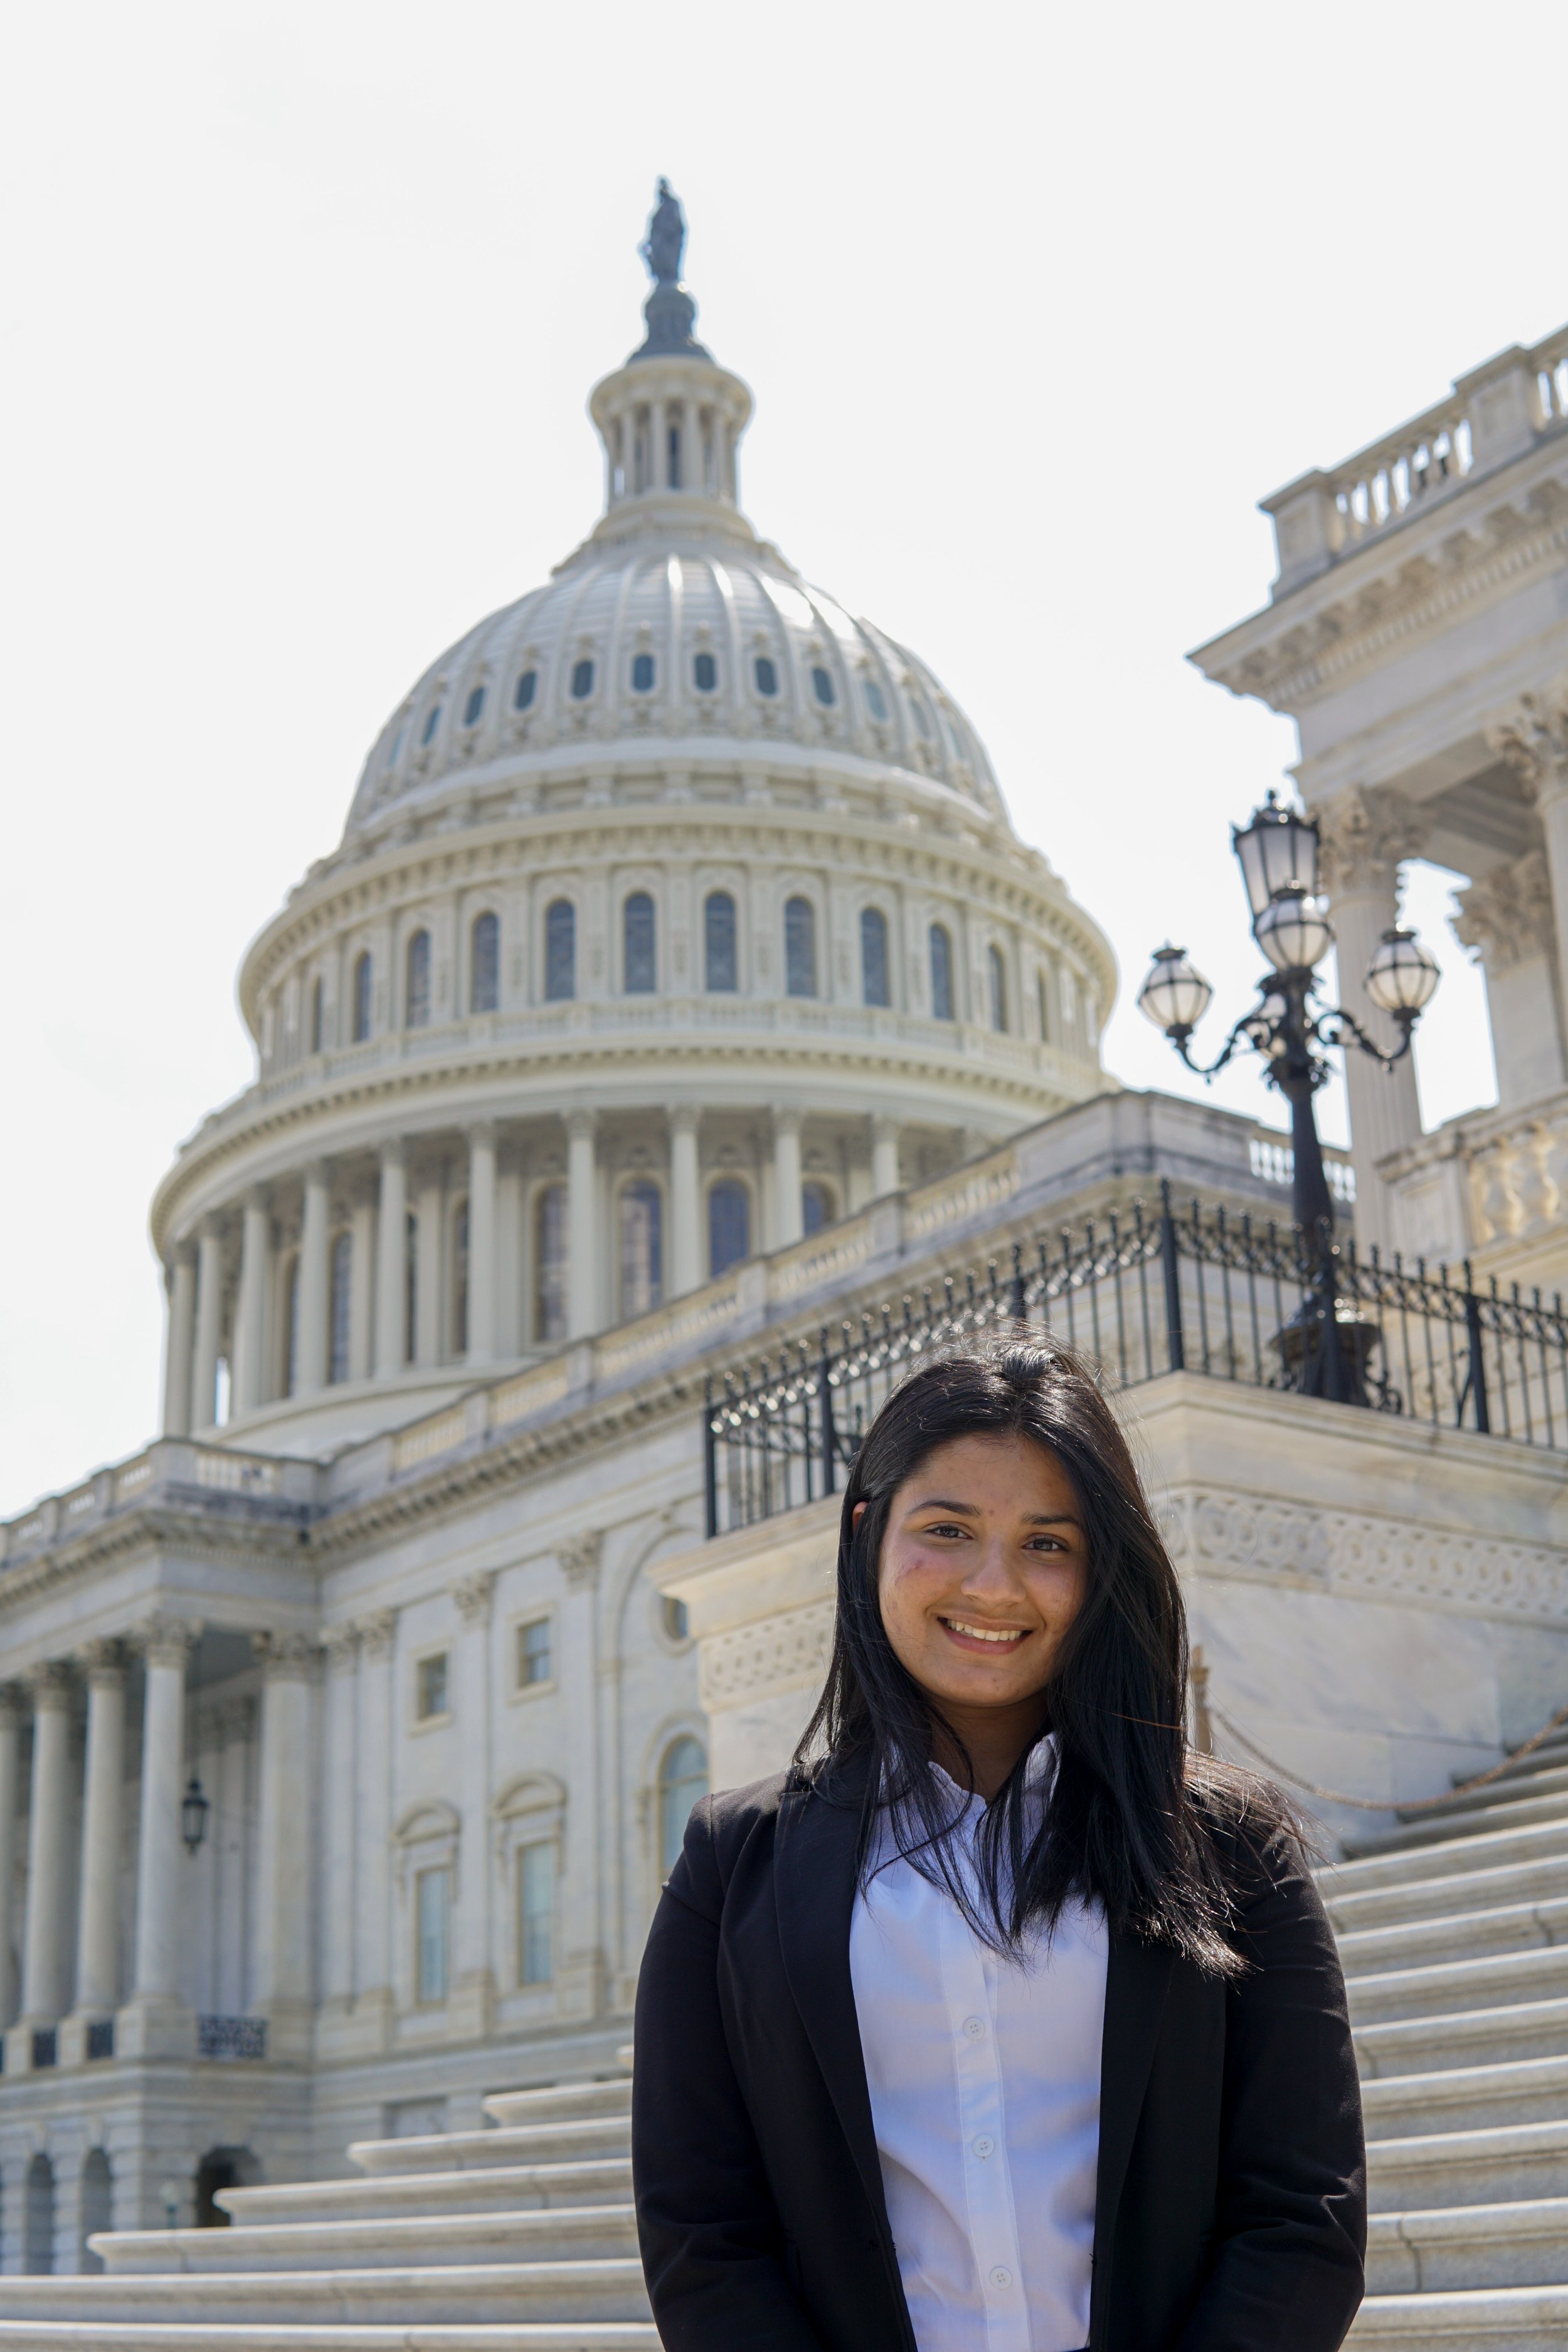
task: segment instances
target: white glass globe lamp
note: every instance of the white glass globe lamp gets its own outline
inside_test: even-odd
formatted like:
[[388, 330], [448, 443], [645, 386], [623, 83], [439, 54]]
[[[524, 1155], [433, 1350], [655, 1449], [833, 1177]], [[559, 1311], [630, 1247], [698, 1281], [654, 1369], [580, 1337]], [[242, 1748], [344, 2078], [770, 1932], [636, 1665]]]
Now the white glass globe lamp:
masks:
[[1193, 964], [1185, 950], [1167, 943], [1155, 952], [1150, 971], [1140, 989], [1136, 1002], [1145, 1017], [1167, 1035], [1184, 1036], [1199, 1023], [1212, 1000], [1213, 988]]

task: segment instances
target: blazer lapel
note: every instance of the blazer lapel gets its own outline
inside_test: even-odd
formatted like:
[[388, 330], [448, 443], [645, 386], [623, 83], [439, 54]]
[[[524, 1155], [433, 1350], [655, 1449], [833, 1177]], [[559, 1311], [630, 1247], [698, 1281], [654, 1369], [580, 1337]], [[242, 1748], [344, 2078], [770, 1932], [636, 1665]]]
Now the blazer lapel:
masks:
[[1119, 2203], [1161, 2025], [1173, 1962], [1171, 1951], [1114, 1931], [1110, 1937], [1102, 2047], [1100, 2107], [1090, 2332], [1091, 2345], [1102, 2345], [1105, 2324], [1104, 2299], [1109, 2291]]
[[782, 1801], [774, 1853], [774, 1888], [778, 1930], [788, 1984], [876, 2216], [886, 2225], [885, 2202], [849, 1964], [849, 1935], [864, 1822], [865, 1769], [837, 1778], [830, 1801], [813, 1792], [793, 1791]]

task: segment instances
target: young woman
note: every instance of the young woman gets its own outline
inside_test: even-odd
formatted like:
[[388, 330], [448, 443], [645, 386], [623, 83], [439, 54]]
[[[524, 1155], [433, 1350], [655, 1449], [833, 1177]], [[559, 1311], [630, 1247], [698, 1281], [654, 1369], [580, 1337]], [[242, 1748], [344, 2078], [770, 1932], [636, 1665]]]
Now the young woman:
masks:
[[634, 2159], [640, 2240], [652, 2305], [667, 2352], [1306, 2352], [1339, 2347], [1361, 2298], [1365, 2181], [1357, 2082], [1341, 1970], [1288, 1811], [1274, 1792], [1185, 1745], [1186, 1634], [1180, 1591], [1113, 1412], [1086, 1368], [1028, 1335], [970, 1346], [925, 1363], [892, 1396], [868, 1433], [843, 1499], [835, 1645], [826, 1686], [790, 1771], [699, 1805], [653, 1923], [638, 1990], [634, 2083]]

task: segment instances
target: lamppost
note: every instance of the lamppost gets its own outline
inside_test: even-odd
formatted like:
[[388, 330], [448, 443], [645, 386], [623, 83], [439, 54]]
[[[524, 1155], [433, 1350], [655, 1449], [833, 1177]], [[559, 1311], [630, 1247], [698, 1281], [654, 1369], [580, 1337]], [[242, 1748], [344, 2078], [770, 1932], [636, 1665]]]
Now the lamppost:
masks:
[[1279, 1339], [1287, 1381], [1304, 1392], [1365, 1403], [1365, 1364], [1372, 1334], [1342, 1318], [1337, 1305], [1332, 1204], [1315, 1120], [1313, 1097], [1331, 1073], [1322, 1049], [1356, 1047], [1390, 1070], [1410, 1052], [1415, 1022], [1441, 977], [1436, 961], [1411, 930], [1397, 926], [1384, 932], [1365, 976], [1367, 994], [1401, 1033], [1394, 1051], [1384, 1052], [1345, 1008], [1316, 1008], [1317, 967], [1333, 941], [1332, 926], [1318, 896], [1319, 830], [1315, 822], [1279, 804], [1272, 790], [1245, 828], [1232, 830], [1232, 845], [1241, 867], [1256, 939], [1271, 968], [1259, 983], [1258, 1002], [1235, 1024], [1216, 1059], [1205, 1068], [1191, 1058], [1188, 1043], [1213, 998], [1213, 990], [1184, 950], [1168, 944], [1158, 950], [1137, 998], [1139, 1008], [1171, 1040], [1186, 1066], [1209, 1080], [1245, 1045], [1264, 1057], [1267, 1076], [1290, 1105], [1293, 1166], [1292, 1205], [1304, 1273], [1302, 1306]]

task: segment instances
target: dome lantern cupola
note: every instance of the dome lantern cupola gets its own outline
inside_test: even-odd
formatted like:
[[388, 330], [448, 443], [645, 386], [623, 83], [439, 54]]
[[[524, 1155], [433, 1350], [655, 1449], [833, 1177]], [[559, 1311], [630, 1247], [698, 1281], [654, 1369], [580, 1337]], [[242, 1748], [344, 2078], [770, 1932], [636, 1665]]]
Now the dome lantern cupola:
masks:
[[679, 277], [686, 229], [679, 201], [662, 178], [647, 239], [640, 250], [656, 283], [645, 306], [646, 340], [624, 367], [596, 385], [589, 404], [606, 457], [606, 519], [619, 528], [631, 520], [668, 519], [667, 499], [676, 499], [689, 518], [696, 500], [728, 516], [738, 516], [736, 447], [752, 412], [752, 394], [742, 381], [720, 366], [693, 335], [697, 305]]

